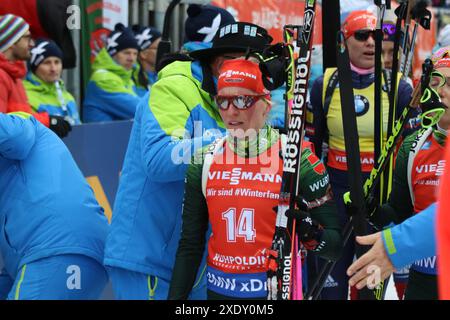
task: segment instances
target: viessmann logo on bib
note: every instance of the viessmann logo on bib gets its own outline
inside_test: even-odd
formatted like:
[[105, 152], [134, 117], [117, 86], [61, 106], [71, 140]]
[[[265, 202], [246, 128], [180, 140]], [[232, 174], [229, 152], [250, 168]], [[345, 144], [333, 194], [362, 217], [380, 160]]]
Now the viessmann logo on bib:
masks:
[[281, 183], [282, 179], [281, 175], [275, 174], [263, 173], [259, 173], [243, 171], [242, 168], [235, 168], [230, 171], [210, 171], [208, 174], [208, 178], [211, 179], [228, 180], [230, 185], [239, 185], [240, 181], [249, 181], [266, 182], [270, 182]]
[[440, 176], [444, 173], [445, 165], [445, 160], [441, 160], [436, 163], [432, 164], [424, 164], [416, 167], [416, 171], [418, 174], [425, 173], [435, 173], [436, 176]]

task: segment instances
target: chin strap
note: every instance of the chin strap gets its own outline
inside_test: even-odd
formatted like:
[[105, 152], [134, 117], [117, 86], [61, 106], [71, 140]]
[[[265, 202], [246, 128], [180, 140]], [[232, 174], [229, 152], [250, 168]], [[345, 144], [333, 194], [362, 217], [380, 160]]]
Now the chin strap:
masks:
[[216, 86], [214, 82], [214, 79], [211, 67], [207, 63], [201, 62], [203, 77], [202, 85], [202, 89], [207, 92], [212, 96], [213, 96], [217, 95], [217, 91]]

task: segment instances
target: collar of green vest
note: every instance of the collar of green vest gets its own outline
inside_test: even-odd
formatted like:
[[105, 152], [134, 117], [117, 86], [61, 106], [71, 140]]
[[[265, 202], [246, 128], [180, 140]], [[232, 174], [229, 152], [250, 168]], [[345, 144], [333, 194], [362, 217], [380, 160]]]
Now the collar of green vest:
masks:
[[279, 135], [278, 131], [274, 129], [267, 125], [265, 125], [255, 136], [251, 137], [247, 137], [242, 139], [238, 139], [231, 136], [232, 135], [227, 135], [227, 142], [229, 145], [231, 150], [237, 154], [238, 156], [247, 158], [254, 157], [264, 152], [272, 146], [276, 142], [279, 140]]

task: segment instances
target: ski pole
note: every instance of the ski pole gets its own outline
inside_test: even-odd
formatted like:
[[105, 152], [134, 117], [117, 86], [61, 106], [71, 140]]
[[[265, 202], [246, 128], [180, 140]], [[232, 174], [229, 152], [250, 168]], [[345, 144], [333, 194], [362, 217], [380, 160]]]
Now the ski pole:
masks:
[[409, 35], [409, 30], [411, 18], [411, 9], [410, 11], [411, 2], [415, 0], [409, 0], [406, 12], [405, 25], [403, 34], [402, 49], [402, 53], [399, 71], [403, 74], [404, 74], [404, 70], [408, 53], [408, 47], [409, 41], [408, 43]]
[[[383, 119], [382, 92], [382, 68], [383, 68], [381, 59], [382, 51], [383, 32], [382, 29], [384, 15], [387, 8], [390, 9], [390, 1], [382, 0], [374, 0], [374, 3], [377, 7], [377, 23], [375, 33], [375, 68], [374, 91], [374, 152], [375, 158], [379, 158], [383, 144], [384, 131], [383, 128]], [[383, 188], [378, 192], [376, 192], [376, 198], [382, 200]]]
[[417, 3], [415, 7], [413, 7], [411, 14], [413, 19], [415, 20], [415, 23], [409, 51], [406, 60], [405, 71], [404, 69], [403, 79], [407, 78], [410, 70], [414, 53], [415, 46], [415, 42], [417, 35], [418, 25], [422, 26], [425, 30], [429, 30], [431, 25], [431, 19], [432, 15], [430, 11], [426, 8], [426, 4], [425, 0]]
[[295, 209], [297, 205], [294, 199], [299, 195], [300, 177], [300, 166], [306, 114], [306, 102], [307, 88], [310, 70], [312, 43], [316, 4], [315, 0], [305, 1], [304, 24], [296, 38], [299, 54], [294, 63], [295, 71], [293, 97], [293, 102], [291, 108], [287, 139], [283, 161], [283, 173], [276, 219], [275, 230], [268, 258], [267, 284], [268, 300], [289, 300], [295, 297], [302, 288], [295, 287], [298, 283], [295, 278], [299, 274], [292, 271], [296, 261], [293, 243], [296, 239], [295, 228], [295, 219], [289, 219], [285, 214], [288, 209]]
[[[402, 29], [402, 21], [406, 20], [406, 14], [411, 2], [407, 0], [400, 3], [399, 7], [395, 10], [395, 14], [397, 15], [395, 31], [393, 54], [392, 71], [392, 76], [389, 83], [388, 79], [386, 79], [387, 85], [389, 89], [389, 108], [388, 117], [387, 136], [389, 137], [392, 133], [393, 128], [397, 117], [397, 104], [398, 84], [399, 60], [400, 42], [403, 30]], [[393, 158], [391, 157], [390, 161], [387, 167], [387, 173], [384, 178], [381, 199], [387, 199], [389, 195], [391, 187], [392, 177]]]

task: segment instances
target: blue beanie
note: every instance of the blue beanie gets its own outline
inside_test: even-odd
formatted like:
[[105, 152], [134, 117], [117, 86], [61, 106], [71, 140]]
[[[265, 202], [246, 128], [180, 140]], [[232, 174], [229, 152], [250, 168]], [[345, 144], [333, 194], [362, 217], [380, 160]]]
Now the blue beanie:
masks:
[[217, 31], [222, 26], [235, 22], [234, 18], [227, 10], [211, 5], [206, 5], [190, 4], [187, 10], [188, 17], [185, 22], [185, 42], [195, 41], [202, 42], [211, 42]]
[[121, 23], [115, 25], [114, 31], [112, 31], [108, 37], [107, 42], [106, 49], [108, 53], [112, 56], [119, 52], [119, 51], [131, 48], [139, 50], [139, 46], [136, 40], [132, 31]]
[[155, 28], [151, 27], [145, 27], [137, 25], [133, 25], [132, 29], [134, 33], [135, 38], [139, 46], [141, 51], [146, 49], [150, 47], [157, 39], [161, 37], [161, 32]]
[[63, 60], [63, 52], [59, 47], [53, 40], [44, 38], [40, 38], [35, 41], [35, 46], [31, 51], [30, 68], [33, 73], [37, 68], [46, 58], [51, 57], [56, 57]]

